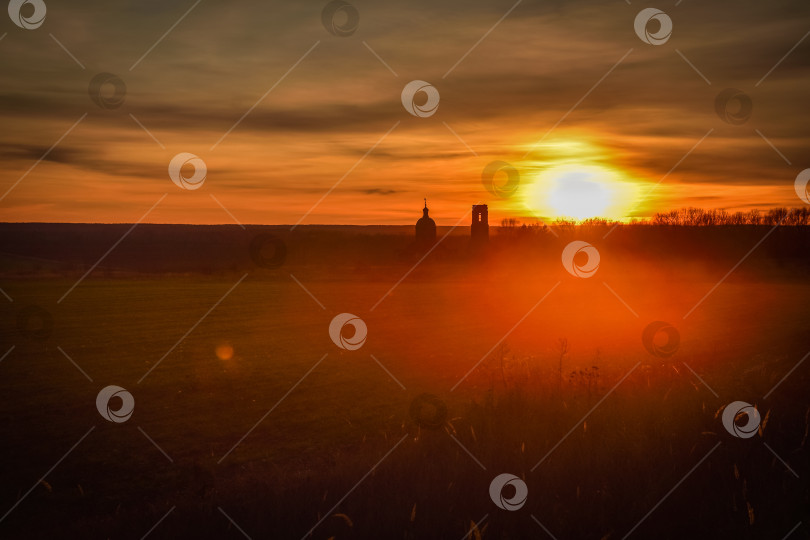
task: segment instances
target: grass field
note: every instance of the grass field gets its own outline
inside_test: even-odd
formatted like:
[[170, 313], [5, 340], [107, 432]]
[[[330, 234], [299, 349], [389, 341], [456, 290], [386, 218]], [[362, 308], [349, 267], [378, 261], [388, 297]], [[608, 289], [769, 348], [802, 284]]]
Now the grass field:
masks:
[[[508, 538], [636, 538], [781, 538], [802, 522], [794, 537], [806, 536], [810, 519], [808, 432], [808, 361], [782, 380], [810, 349], [807, 327], [810, 286], [805, 280], [728, 279], [692, 309], [726, 272], [719, 269], [679, 275], [663, 270], [612, 268], [607, 263], [595, 280], [576, 279], [555, 265], [531, 271], [416, 270], [379, 303], [410, 265], [379, 271], [345, 267], [328, 276], [302, 268], [249, 274], [223, 299], [244, 274], [104, 279], [90, 276], [57, 304], [76, 278], [18, 279], [2, 283], [12, 302], [1, 299], [2, 354], [14, 347], [0, 363], [1, 511], [0, 537], [163, 538], [302, 538], [312, 529], [312, 538]], [[763, 419], [759, 435], [737, 440], [724, 430], [717, 413], [737, 399], [757, 405]], [[669, 361], [650, 356], [641, 343], [642, 329], [653, 320], [669, 321], [681, 332], [680, 350]], [[525, 507], [512, 513], [495, 507], [487, 492], [492, 479], [505, 471], [523, 478], [530, 490]], [[357, 351], [340, 350], [326, 331], [333, 316], [345, 311], [361, 316], [369, 328], [368, 341]], [[98, 390], [115, 383], [134, 395], [135, 413], [125, 424], [106, 422], [94, 407]], [[409, 414], [410, 403], [423, 392], [436, 395], [448, 405], [448, 419], [439, 430], [420, 429]], [[39, 304], [53, 316], [53, 331], [45, 340], [27, 339], [15, 328], [21, 308]], [[37, 485], [37, 481], [79, 440], [83, 440]]]

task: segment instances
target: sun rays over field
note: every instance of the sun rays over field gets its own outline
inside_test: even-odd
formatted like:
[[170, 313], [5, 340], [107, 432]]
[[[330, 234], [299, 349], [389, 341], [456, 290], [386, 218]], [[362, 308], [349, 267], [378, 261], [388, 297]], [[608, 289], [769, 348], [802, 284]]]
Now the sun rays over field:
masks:
[[[808, 372], [806, 363], [807, 259], [794, 258], [798, 232], [781, 226], [725, 282], [717, 282], [771, 227], [766, 225], [711, 231], [687, 227], [621, 226], [606, 241], [600, 225], [548, 228], [503, 228], [493, 232], [488, 251], [469, 251], [467, 234], [451, 234], [421, 265], [401, 256], [412, 235], [309, 227], [285, 236], [290, 254], [280, 269], [258, 266], [249, 236], [256, 230], [141, 225], [108, 257], [103, 272], [80, 283], [61, 305], [55, 302], [109, 243], [110, 225], [27, 227], [4, 226], [30, 248], [37, 234], [85, 259], [55, 264], [60, 252], [40, 257], [0, 256], [0, 263], [14, 270], [1, 286], [11, 299], [0, 312], [0, 340], [7, 344], [0, 367], [0, 414], [4, 420], [0, 512], [14, 510], [0, 529], [3, 538], [27, 538], [31, 530], [64, 538], [85, 538], [90, 527], [113, 539], [158, 525], [154, 538], [237, 538], [221, 507], [256, 538], [314, 538], [459, 538], [489, 512], [485, 539], [537, 537], [533, 514], [558, 538], [602, 537], [631, 530], [691, 468], [694, 472], [631, 538], [705, 538], [702, 529], [723, 530], [713, 538], [781, 538], [748, 532], [792, 528], [803, 514], [788, 502], [806, 500], [807, 488], [788, 468], [804, 475]], [[746, 440], [729, 432], [715, 412], [742, 400], [762, 415], [761, 431]], [[491, 481], [507, 473], [524, 481], [525, 507], [504, 511], [491, 496]], [[587, 241], [600, 264], [590, 272], [571, 272], [560, 257], [573, 240]], [[96, 411], [98, 389], [120, 384], [129, 397], [131, 419], [110, 416], [120, 405]], [[93, 426], [92, 433], [39, 484], [44, 464], [52, 463]], [[709, 509], [700, 519], [685, 519], [696, 507]], [[84, 252], [68, 240], [84, 237]], [[353, 338], [361, 321], [363, 340]]]

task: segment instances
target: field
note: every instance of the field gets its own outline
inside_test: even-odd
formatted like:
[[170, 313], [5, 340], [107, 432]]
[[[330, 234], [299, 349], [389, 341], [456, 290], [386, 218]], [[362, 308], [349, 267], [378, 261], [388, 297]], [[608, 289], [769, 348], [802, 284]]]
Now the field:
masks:
[[[727, 260], [654, 259], [627, 251], [613, 261], [609, 246], [602, 248], [598, 275], [584, 280], [566, 273], [557, 257], [521, 264], [520, 252], [494, 259], [469, 257], [462, 263], [427, 261], [399, 282], [416, 260], [388, 260], [384, 265], [292, 263], [277, 269], [241, 268], [206, 273], [125, 273], [99, 267], [62, 299], [83, 273], [75, 270], [8, 274], [0, 285], [13, 301], [0, 298], [0, 360], [0, 472], [0, 538], [177, 538], [442, 538], [760, 538], [807, 537], [810, 524], [808, 371], [810, 286], [803, 267], [776, 270], [753, 258], [722, 279], [754, 242], [739, 242]], [[736, 438], [724, 429], [719, 414], [734, 400], [755, 404], [763, 421], [753, 438]], [[329, 323], [339, 313], [355, 313], [368, 325], [368, 340], [358, 350], [342, 350], [329, 338]], [[489, 494], [490, 481], [502, 472], [517, 475], [529, 488], [525, 506], [515, 512], [497, 508]], [[124, 423], [107, 422], [96, 409], [96, 395], [107, 385], [119, 385], [134, 395], [134, 414]], [[677, 327], [681, 344], [671, 359], [652, 356], [641, 341], [645, 326], [660, 319]], [[449, 412], [438, 426], [420, 425], [410, 406], [425, 393], [437, 396]], [[41, 306], [52, 318], [53, 330], [41, 336], [21, 330], [19, 316], [26, 306]]]

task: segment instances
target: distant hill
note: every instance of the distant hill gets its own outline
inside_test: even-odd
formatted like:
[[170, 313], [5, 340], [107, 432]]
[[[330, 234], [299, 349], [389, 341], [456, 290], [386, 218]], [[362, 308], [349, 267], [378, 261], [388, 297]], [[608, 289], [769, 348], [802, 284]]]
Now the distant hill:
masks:
[[[393, 261], [408, 257], [414, 231], [413, 226], [383, 225], [362, 226], [346, 225], [303, 225], [291, 230], [291, 226], [245, 225], [206, 225], [140, 224], [135, 227], [131, 224], [6, 223], [0, 223], [0, 268], [4, 273], [17, 274], [44, 273], [70, 274], [85, 269], [94, 264], [115, 245], [99, 266], [99, 271], [151, 273], [176, 272], [195, 272], [208, 273], [239, 270], [261, 266], [271, 269], [289, 264], [323, 264], [353, 262]], [[468, 227], [459, 227], [451, 232], [453, 239], [465, 238], [469, 233]], [[439, 227], [439, 234], [444, 235], [451, 227]], [[285, 253], [274, 253], [278, 247]]]
[[[82, 273], [97, 263], [96, 275], [184, 273], [214, 274], [265, 269], [267, 274], [304, 265], [327, 276], [336, 267], [363, 269], [388, 266], [411, 266], [422, 258], [423, 253], [415, 248], [412, 226], [305, 225], [291, 230], [289, 226], [187, 225], [151, 224], [92, 224], [0, 223], [0, 273], [5, 276], [48, 275], [71, 275]], [[810, 226], [728, 225], [698, 226], [678, 225], [619, 225], [614, 231], [610, 224], [558, 225], [552, 234], [546, 227], [492, 227], [487, 250], [472, 249], [468, 226], [438, 228], [439, 240], [450, 231], [422, 265], [474, 263], [479, 268], [482, 261], [505, 269], [538, 265], [558, 265], [563, 247], [573, 239], [589, 241], [601, 251], [605, 263], [622, 264], [650, 263], [676, 269], [689, 265], [708, 265], [726, 272], [760, 242], [747, 258], [745, 269], [784, 269], [804, 276], [810, 267]]]

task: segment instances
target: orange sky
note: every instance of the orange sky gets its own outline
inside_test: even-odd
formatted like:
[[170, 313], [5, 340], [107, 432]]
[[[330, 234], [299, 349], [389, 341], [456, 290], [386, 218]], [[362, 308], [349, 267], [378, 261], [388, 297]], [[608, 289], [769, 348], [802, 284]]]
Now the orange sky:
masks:
[[[673, 21], [673, 37], [660, 47], [645, 43], [635, 34], [633, 21], [644, 5], [595, 1], [536, 3], [529, 2], [355, 3], [361, 24], [350, 37], [329, 34], [321, 22], [322, 3], [220, 5], [202, 2], [182, 17], [194, 5], [124, 2], [114, 8], [95, 0], [72, 5], [50, 2], [43, 26], [27, 31], [4, 18], [0, 48], [2, 68], [0, 205], [1, 221], [135, 222], [160, 200], [143, 221], [171, 223], [414, 223], [426, 196], [438, 225], [454, 225], [476, 201], [490, 204], [492, 223], [506, 217], [553, 219], [545, 201], [528, 196], [530, 186], [556, 167], [596, 167], [612, 172], [633, 188], [620, 217], [647, 216], [656, 211], [691, 206], [733, 210], [801, 205], [792, 185], [799, 171], [810, 166], [808, 114], [808, 39], [780, 61], [810, 28], [810, 8], [787, 2], [670, 3], [660, 6]], [[182, 190], [169, 179], [169, 161], [181, 152], [197, 155], [207, 166], [207, 176], [200, 190]], [[520, 186], [512, 198], [496, 198], [481, 182], [482, 169], [495, 159], [511, 163], [520, 173]], [[441, 95], [436, 113], [422, 118], [408, 114], [401, 101], [401, 90], [412, 80], [428, 81]], [[103, 109], [88, 96], [89, 81], [100, 72], [113, 73], [127, 85], [123, 106]], [[740, 126], [724, 122], [714, 108], [717, 95], [726, 88], [739, 88], [753, 103], [753, 113]]]

